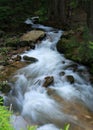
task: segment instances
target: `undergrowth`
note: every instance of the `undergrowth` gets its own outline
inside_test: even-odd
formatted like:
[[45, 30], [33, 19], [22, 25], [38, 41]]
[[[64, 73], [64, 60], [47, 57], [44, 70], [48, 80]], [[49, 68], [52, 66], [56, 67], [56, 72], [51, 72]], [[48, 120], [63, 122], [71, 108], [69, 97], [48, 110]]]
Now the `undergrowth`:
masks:
[[[11, 112], [10, 111], [8, 111], [8, 109], [5, 106], [2, 106], [0, 105], [0, 130], [14, 130], [11, 124], [10, 124], [10, 116], [11, 116]], [[1, 101], [0, 101], [1, 102]], [[1, 103], [0, 104], [1, 104]]]

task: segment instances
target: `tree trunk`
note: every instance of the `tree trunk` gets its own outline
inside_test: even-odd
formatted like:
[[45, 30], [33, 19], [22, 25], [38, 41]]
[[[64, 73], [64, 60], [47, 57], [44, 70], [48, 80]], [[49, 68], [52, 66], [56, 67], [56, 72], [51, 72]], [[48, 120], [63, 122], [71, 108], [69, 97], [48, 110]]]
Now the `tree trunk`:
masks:
[[65, 0], [48, 0], [48, 6], [49, 4], [48, 12], [48, 16], [49, 20], [51, 20], [55, 22], [59, 22], [61, 24], [65, 24], [66, 20], [66, 16], [65, 5]]
[[87, 21], [89, 29], [93, 36], [93, 0], [90, 0], [89, 5], [88, 11], [87, 14]]

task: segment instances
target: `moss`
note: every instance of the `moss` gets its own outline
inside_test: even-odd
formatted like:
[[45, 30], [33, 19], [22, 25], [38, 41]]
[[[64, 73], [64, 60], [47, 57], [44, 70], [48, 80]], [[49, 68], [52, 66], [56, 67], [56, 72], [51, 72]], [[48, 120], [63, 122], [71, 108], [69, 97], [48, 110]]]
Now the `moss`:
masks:
[[15, 38], [7, 38], [5, 41], [5, 45], [8, 47], [14, 47], [19, 45], [17, 45], [19, 42], [19, 38], [13, 37]]

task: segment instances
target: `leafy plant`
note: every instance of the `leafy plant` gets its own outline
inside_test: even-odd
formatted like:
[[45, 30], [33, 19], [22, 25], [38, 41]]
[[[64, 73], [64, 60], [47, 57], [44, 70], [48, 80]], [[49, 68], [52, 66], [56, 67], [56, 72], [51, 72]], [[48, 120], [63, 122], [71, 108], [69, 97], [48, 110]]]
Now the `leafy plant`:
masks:
[[92, 49], [93, 52], [93, 42], [91, 41], [89, 41], [89, 48]]
[[70, 5], [71, 8], [76, 8], [78, 5], [78, 1], [76, 0], [71, 0]]
[[[0, 106], [0, 130], [13, 130], [13, 128], [12, 125], [10, 124], [10, 121], [9, 121], [10, 120], [11, 112], [10, 111], [8, 111], [8, 109], [5, 106]], [[1, 102], [1, 101], [0, 101]], [[1, 103], [0, 104], [1, 104]]]
[[44, 7], [41, 7], [39, 10], [35, 11], [35, 13], [34, 14], [39, 16], [40, 18], [40, 20], [39, 18], [40, 22], [44, 21], [48, 19], [46, 13], [47, 13]]
[[36, 130], [37, 126], [28, 126], [28, 128], [26, 129], [31, 130]]
[[70, 124], [65, 124], [64, 129], [60, 129], [63, 130], [69, 130], [70, 126]]
[[64, 127], [64, 130], [69, 130], [70, 126], [70, 124], [66, 124]]

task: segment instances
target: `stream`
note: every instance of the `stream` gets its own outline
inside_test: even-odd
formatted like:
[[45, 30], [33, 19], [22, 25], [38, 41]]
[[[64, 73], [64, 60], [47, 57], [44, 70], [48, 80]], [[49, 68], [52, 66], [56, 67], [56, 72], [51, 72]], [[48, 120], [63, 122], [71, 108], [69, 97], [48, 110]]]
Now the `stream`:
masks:
[[[36, 125], [34, 124], [38, 125], [38, 126], [37, 130], [59, 130], [63, 127], [65, 123], [70, 123], [70, 130], [93, 130], [93, 88], [89, 81], [89, 75], [87, 71], [87, 68], [74, 62], [69, 60], [64, 57], [64, 54], [59, 54], [56, 49], [56, 44], [59, 40], [63, 32], [61, 30], [55, 29], [51, 27], [47, 27], [39, 24], [35, 24], [31, 23], [33, 28], [43, 29], [46, 33], [46, 36], [40, 43], [36, 44], [35, 50], [31, 50], [21, 54], [21, 58], [25, 55], [38, 59], [38, 61], [23, 68], [17, 71], [15, 75], [12, 77], [16, 79], [14, 83], [11, 83], [12, 89], [10, 93], [5, 97], [5, 104], [8, 105], [12, 104], [12, 109], [13, 107], [14, 111], [19, 113], [22, 119], [19, 124], [21, 124], [23, 119], [23, 125], [22, 123], [23, 130], [27, 130], [26, 127], [27, 124]], [[53, 83], [51, 83], [48, 87], [44, 87], [43, 85], [47, 77], [53, 77]], [[13, 124], [15, 128], [15, 130], [20, 130], [19, 125], [16, 125], [19, 120], [15, 120]], [[70, 76], [74, 79], [73, 83], [70, 82], [67, 77], [71, 77]]]

